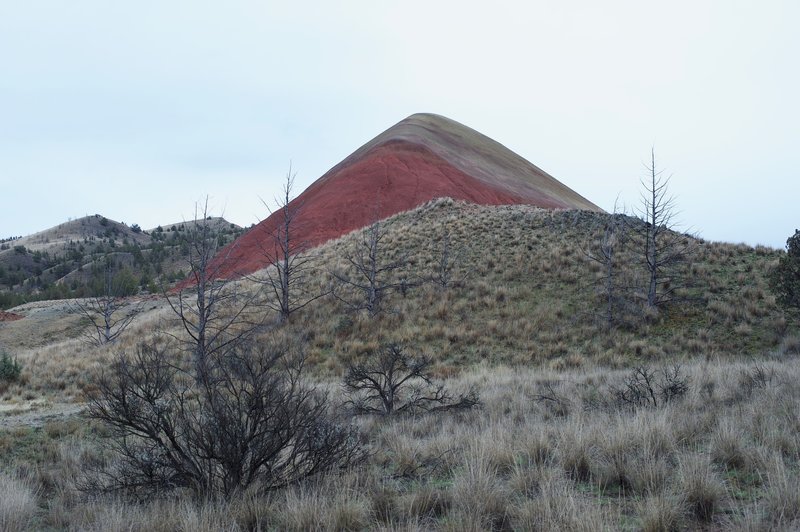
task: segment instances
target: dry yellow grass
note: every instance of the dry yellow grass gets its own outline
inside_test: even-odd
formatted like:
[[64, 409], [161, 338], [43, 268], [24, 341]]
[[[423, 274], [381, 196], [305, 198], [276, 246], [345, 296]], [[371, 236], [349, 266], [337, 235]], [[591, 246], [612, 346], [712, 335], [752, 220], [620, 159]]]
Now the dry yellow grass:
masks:
[[[386, 258], [408, 255], [410, 265], [401, 273], [412, 283], [433, 273], [445, 230], [450, 234], [452, 250], [460, 255], [454, 274], [461, 281], [444, 291], [429, 283], [402, 294], [391, 294], [385, 302], [386, 311], [376, 318], [349, 314], [335, 298], [324, 298], [300, 312], [281, 333], [306, 341], [311, 363], [321, 374], [340, 374], [345, 363], [367, 353], [386, 341], [405, 342], [437, 359], [441, 374], [454, 374], [471, 364], [544, 365], [557, 369], [593, 365], [616, 367], [638, 362], [697, 356], [757, 355], [775, 349], [799, 351], [795, 325], [786, 319], [766, 287], [766, 273], [776, 259], [778, 251], [739, 245], [699, 242], [694, 262], [686, 267], [693, 286], [683, 292], [689, 302], [669, 309], [656, 320], [636, 319], [635, 325], [606, 332], [601, 316], [603, 303], [596, 283], [602, 273], [586, 255], [600, 238], [606, 214], [573, 211], [550, 211], [524, 206], [486, 207], [439, 200], [384, 221]], [[38, 320], [34, 311], [24, 320], [0, 324], [0, 346], [18, 357], [25, 367], [24, 386], [6, 393], [7, 398], [33, 392], [78, 398], [107, 358], [107, 349], [93, 349], [75, 340], [84, 326], [75, 315], [64, 312]], [[163, 330], [179, 334], [177, 323], [162, 300], [148, 300], [145, 313], [138, 318], [116, 348], [125, 350]], [[321, 290], [330, 285], [329, 271], [346, 267], [342, 257], [361, 235], [357, 232], [316, 250], [318, 269], [315, 282]], [[624, 275], [633, 280], [639, 275], [637, 249], [626, 249]], [[269, 322], [275, 321], [269, 309], [256, 309], [254, 318]]]
[[[789, 529], [800, 526], [797, 497], [800, 445], [797, 412], [800, 407], [800, 336], [766, 290], [765, 274], [778, 256], [773, 249], [699, 242], [697, 260], [687, 268], [695, 282], [686, 293], [693, 302], [628, 327], [607, 331], [597, 316], [602, 307], [595, 281], [602, 273], [583, 254], [601, 234], [603, 214], [552, 212], [526, 207], [478, 207], [441, 200], [385, 222], [389, 256], [410, 252], [414, 275], [424, 275], [435, 266], [437, 240], [447, 226], [454, 246], [462, 247], [464, 280], [446, 291], [427, 285], [388, 297], [385, 313], [376, 318], [349, 314], [333, 299], [324, 299], [297, 314], [286, 328], [264, 332], [304, 340], [313, 376], [336, 402], [342, 394], [338, 379], [345, 364], [389, 341], [404, 342], [435, 357], [435, 372], [456, 394], [475, 386], [483, 401], [482, 409], [466, 412], [393, 419], [357, 418], [372, 456], [363, 467], [261, 497], [246, 493], [228, 502], [195, 502], [181, 497], [138, 505], [112, 498], [87, 499], [75, 486], [87, 464], [107, 461], [95, 441], [105, 436], [101, 427], [72, 422], [0, 431], [0, 449], [7, 460], [2, 474], [9, 500], [24, 501], [13, 513], [24, 528], [108, 530], [482, 530], [486, 529], [555, 530], [677, 530], [687, 528]], [[132, 350], [139, 341], [157, 337], [166, 343], [179, 326], [163, 302], [153, 301], [115, 347], [90, 348], [77, 339], [77, 323], [64, 328], [64, 335], [44, 341], [24, 338], [25, 320], [1, 325], [0, 338], [25, 367], [20, 382], [7, 386], [1, 397], [6, 402], [39, 399], [80, 402], [116, 350]], [[615, 404], [609, 386], [619, 386], [633, 364], [654, 366], [680, 361], [691, 387], [684, 398], [655, 408], [624, 409]], [[341, 254], [360, 235], [354, 234], [318, 249], [321, 287], [329, 282], [324, 270], [342, 265]], [[274, 317], [257, 310], [257, 317], [269, 323]]]
[[[480, 366], [447, 381], [456, 392], [476, 384], [483, 399], [483, 407], [475, 411], [394, 419], [358, 418], [372, 454], [364, 466], [261, 497], [246, 493], [228, 502], [195, 502], [181, 497], [138, 505], [112, 498], [88, 498], [74, 488], [87, 464], [105, 459], [93, 442], [103, 435], [90, 426], [52, 424], [39, 431], [24, 429], [3, 435], [10, 459], [4, 474], [7, 501], [19, 501], [13, 514], [33, 528], [74, 528], [94, 530], [240, 530], [244, 529], [319, 530], [492, 530], [496, 529], [591, 530], [679, 530], [687, 527], [789, 529], [800, 524], [796, 497], [800, 450], [796, 413], [800, 405], [800, 369], [793, 358], [762, 363], [696, 360], [683, 366], [691, 388], [684, 398], [656, 408], [621, 409], [609, 399], [609, 386], [620, 383], [628, 371], [586, 367], [560, 371]], [[741, 376], [764, 367], [775, 376], [765, 387], [750, 389]], [[328, 380], [329, 391], [335, 396], [339, 384]], [[539, 396], [550, 395], [563, 405]], [[32, 455], [40, 465], [31, 466]]]

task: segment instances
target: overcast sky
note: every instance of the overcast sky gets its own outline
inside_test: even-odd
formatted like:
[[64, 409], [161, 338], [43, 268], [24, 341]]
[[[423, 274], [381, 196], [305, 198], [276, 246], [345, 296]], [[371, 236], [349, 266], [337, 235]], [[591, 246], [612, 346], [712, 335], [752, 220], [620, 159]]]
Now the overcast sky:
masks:
[[610, 211], [617, 197], [630, 208], [637, 204], [643, 167], [653, 145], [660, 165], [670, 174], [683, 225], [707, 239], [781, 246], [800, 223], [800, 59], [800, 1], [492, 1], [347, 1], [329, 2], [211, 1], [8, 0], [0, 5], [0, 237], [28, 234], [83, 215], [97, 213], [146, 228], [191, 217], [194, 203], [208, 194], [215, 209], [242, 226], [257, 222], [267, 214], [259, 198], [272, 199], [291, 161], [297, 175], [298, 192], [369, 139], [414, 112], [440, 113], [494, 138], [600, 206]]

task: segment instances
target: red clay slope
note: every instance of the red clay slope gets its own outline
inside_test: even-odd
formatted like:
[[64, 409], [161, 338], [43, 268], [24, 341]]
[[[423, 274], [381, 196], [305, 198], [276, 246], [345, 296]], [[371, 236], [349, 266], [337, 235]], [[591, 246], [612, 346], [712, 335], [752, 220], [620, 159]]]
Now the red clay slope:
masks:
[[[599, 211], [599, 208], [507, 148], [472, 129], [444, 117], [431, 114], [415, 114], [392, 127], [360, 148], [317, 180], [291, 203], [300, 206], [298, 218], [293, 224], [293, 240], [313, 247], [396, 213], [412, 209], [435, 198], [446, 197], [484, 205], [529, 204], [552, 209], [581, 209]], [[263, 249], [272, 249], [271, 236], [282, 219], [282, 211], [277, 211], [220, 252], [218, 259], [225, 257], [220, 273], [222, 277], [238, 276], [258, 270], [268, 263]]]
[[23, 318], [24, 317], [13, 313], [12, 313], [1, 311], [0, 312], [0, 322], [5, 321], [14, 321], [19, 320]]

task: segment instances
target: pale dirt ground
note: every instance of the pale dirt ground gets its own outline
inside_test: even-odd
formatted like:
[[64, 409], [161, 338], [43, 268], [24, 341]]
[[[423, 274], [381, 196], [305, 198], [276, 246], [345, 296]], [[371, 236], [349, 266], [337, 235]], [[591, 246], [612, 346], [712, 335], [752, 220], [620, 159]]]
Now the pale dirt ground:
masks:
[[[75, 306], [76, 299], [44, 301], [28, 303], [7, 311], [24, 317], [20, 320], [0, 322], [0, 350], [4, 349], [11, 354], [47, 346], [62, 340], [80, 337], [85, 329], [81, 325], [82, 316]], [[143, 315], [152, 310], [163, 307], [165, 304], [159, 296], [138, 296], [127, 299], [131, 306], [141, 304], [144, 310]]]
[[52, 403], [40, 400], [34, 400], [17, 403], [0, 403], [0, 430], [12, 429], [20, 426], [35, 427], [40, 427], [49, 422], [62, 420], [79, 415], [86, 410], [86, 404], [64, 403]]
[[20, 320], [0, 322], [0, 348], [13, 355], [22, 350], [40, 347], [51, 344], [60, 339], [73, 338], [80, 334], [78, 327], [80, 316], [72, 310], [73, 300], [63, 300], [59, 301], [47, 301], [28, 303], [8, 311], [24, 317]]
[[[40, 364], [52, 351], [52, 346], [61, 344], [78, 342], [85, 329], [81, 323], [81, 317], [74, 307], [74, 300], [32, 302], [9, 310], [24, 317], [20, 320], [0, 323], [0, 350], [17, 357], [22, 364]], [[44, 398], [38, 397], [31, 399], [16, 398], [9, 400], [0, 400], [0, 430], [23, 426], [40, 427], [51, 421], [61, 420], [80, 415], [86, 408], [85, 403], [62, 402], [55, 398]], [[136, 319], [142, 319], [150, 315], [157, 315], [156, 309], [162, 308], [165, 303], [159, 299], [147, 297], [131, 298], [131, 305], [142, 304], [145, 311]]]

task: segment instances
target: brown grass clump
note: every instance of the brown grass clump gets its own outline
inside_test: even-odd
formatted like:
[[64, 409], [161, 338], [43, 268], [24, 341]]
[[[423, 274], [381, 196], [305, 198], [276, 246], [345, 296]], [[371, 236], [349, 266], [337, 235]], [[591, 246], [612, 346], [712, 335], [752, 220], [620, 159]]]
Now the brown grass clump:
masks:
[[641, 530], [644, 532], [675, 532], [686, 529], [686, 513], [683, 499], [678, 496], [662, 494], [658, 494], [645, 498], [639, 505], [639, 513], [641, 521]]
[[0, 472], [0, 530], [22, 530], [32, 528], [37, 510], [37, 496], [35, 488], [30, 481], [14, 477]]
[[726, 496], [725, 487], [709, 463], [703, 458], [689, 455], [681, 461], [679, 468], [678, 479], [680, 491], [683, 495], [688, 512], [696, 519], [703, 522], [711, 521], [720, 510]]
[[456, 522], [480, 524], [481, 528], [495, 530], [507, 528], [509, 519], [507, 503], [509, 495], [496, 469], [491, 466], [484, 456], [472, 456], [461, 469], [455, 472], [452, 489]]
[[578, 493], [563, 479], [556, 476], [548, 476], [542, 486], [539, 496], [521, 501], [512, 510], [511, 522], [514, 530], [573, 531], [581, 531], [612, 530], [616, 515], [608, 509], [603, 510], [599, 507], [591, 503], [591, 499]]
[[767, 520], [775, 525], [790, 529], [800, 525], [800, 480], [797, 469], [797, 464], [789, 465], [777, 458], [773, 465], [772, 470], [768, 475], [768, 488], [766, 492], [764, 505]]

